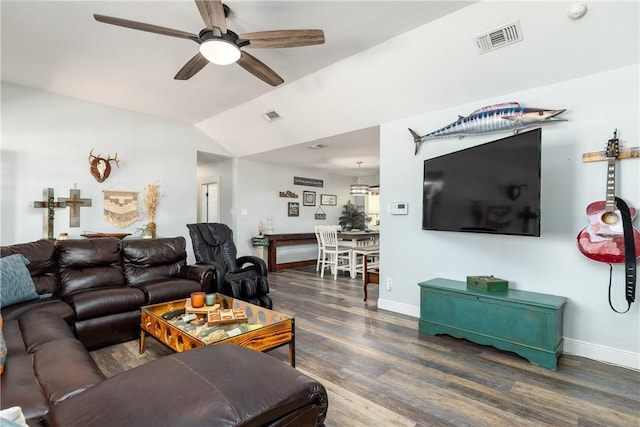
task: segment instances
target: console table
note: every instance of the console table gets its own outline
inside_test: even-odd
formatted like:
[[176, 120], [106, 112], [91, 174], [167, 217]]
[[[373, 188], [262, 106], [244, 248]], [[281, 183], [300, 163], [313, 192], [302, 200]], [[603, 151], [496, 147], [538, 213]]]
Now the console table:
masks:
[[282, 246], [308, 244], [318, 244], [314, 233], [289, 233], [285, 234], [264, 234], [268, 239], [268, 256], [267, 263], [269, 272], [274, 272], [288, 268], [294, 268], [308, 265], [312, 265], [316, 263], [316, 259], [282, 263], [277, 263], [277, 248]]
[[557, 359], [563, 350], [563, 307], [567, 298], [556, 296], [516, 290], [493, 292], [468, 289], [465, 282], [437, 278], [417, 284], [421, 287], [419, 331], [431, 335], [446, 334], [459, 338], [464, 338], [479, 344], [490, 345], [502, 350], [512, 351], [533, 363], [553, 370], [557, 370]]

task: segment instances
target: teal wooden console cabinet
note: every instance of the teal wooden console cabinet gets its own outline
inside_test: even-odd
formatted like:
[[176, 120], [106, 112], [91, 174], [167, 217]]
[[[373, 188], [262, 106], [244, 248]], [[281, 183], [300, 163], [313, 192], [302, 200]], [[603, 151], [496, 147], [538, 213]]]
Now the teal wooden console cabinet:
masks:
[[514, 290], [491, 292], [468, 289], [465, 282], [437, 278], [417, 284], [421, 287], [421, 298], [419, 331], [431, 335], [446, 334], [459, 338], [464, 338], [479, 344], [490, 345], [502, 350], [512, 351], [533, 363], [553, 370], [557, 370], [557, 359], [563, 350], [563, 307], [567, 298], [557, 296]]

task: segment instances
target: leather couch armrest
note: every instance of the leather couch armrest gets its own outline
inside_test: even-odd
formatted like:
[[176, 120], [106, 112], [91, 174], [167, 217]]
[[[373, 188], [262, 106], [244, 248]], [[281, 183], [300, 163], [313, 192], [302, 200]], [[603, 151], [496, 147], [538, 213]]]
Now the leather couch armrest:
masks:
[[[258, 275], [262, 276], [267, 277], [268, 273], [267, 267], [265, 262], [260, 257], [254, 256], [248, 255], [250, 256], [244, 256], [238, 257], [236, 261], [239, 268], [243, 271], [250, 269], [254, 269]], [[245, 268], [245, 264], [249, 264], [251, 265]]]
[[208, 289], [205, 289], [205, 292], [212, 293], [216, 293], [221, 291], [225, 278], [224, 269], [222, 265], [214, 261], [199, 261], [194, 265], [199, 266], [203, 266], [209, 269], [212, 274], [212, 278]]
[[179, 273], [179, 277], [185, 279], [199, 282], [203, 290], [208, 293], [213, 292], [217, 292], [217, 290], [212, 288], [215, 272], [215, 267], [211, 265], [200, 264], [196, 265], [186, 265], [181, 267]]

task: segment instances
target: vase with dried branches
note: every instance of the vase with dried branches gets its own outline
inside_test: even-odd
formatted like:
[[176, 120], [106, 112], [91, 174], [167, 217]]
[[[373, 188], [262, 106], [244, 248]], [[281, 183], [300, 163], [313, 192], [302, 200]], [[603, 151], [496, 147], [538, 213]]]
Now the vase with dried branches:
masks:
[[145, 198], [144, 198], [147, 215], [149, 222], [147, 227], [151, 234], [151, 238], [156, 238], [156, 225], [154, 221], [157, 208], [159, 201], [160, 195], [157, 184], [150, 184], [146, 186]]

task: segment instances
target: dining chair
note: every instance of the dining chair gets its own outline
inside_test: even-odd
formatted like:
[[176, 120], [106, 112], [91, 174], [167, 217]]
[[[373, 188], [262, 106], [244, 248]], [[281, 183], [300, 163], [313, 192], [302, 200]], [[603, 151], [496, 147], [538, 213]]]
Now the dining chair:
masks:
[[360, 246], [353, 249], [352, 260], [352, 273], [351, 277], [355, 278], [358, 274], [362, 274], [364, 279], [366, 275], [366, 268], [373, 269], [378, 268], [379, 264], [379, 245], [367, 245], [365, 246]]
[[318, 250], [316, 268], [316, 272], [320, 271], [319, 270], [323, 255], [323, 248], [320, 236], [319, 228], [323, 226], [319, 226], [315, 225], [314, 228], [315, 235], [317, 242]]
[[321, 226], [318, 228], [322, 245], [322, 256], [320, 276], [323, 279], [325, 269], [329, 266], [334, 276], [334, 280], [336, 280], [338, 271], [346, 271], [351, 273], [352, 248], [339, 245], [337, 234], [339, 226]]

